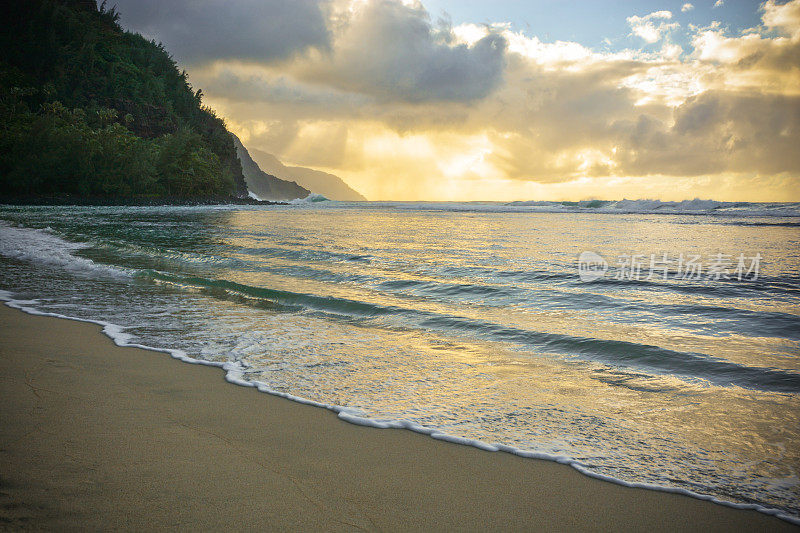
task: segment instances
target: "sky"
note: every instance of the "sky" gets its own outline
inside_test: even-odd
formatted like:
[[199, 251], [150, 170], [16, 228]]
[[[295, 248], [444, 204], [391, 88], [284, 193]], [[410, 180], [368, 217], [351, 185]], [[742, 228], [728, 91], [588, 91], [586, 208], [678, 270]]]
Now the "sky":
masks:
[[336, 174], [370, 200], [564, 200], [640, 198], [671, 200], [706, 198], [728, 201], [800, 201], [800, 0], [605, 1], [587, 0], [288, 0], [116, 0], [122, 26], [163, 43], [212, 107], [247, 146], [274, 154], [287, 164], [310, 167]]

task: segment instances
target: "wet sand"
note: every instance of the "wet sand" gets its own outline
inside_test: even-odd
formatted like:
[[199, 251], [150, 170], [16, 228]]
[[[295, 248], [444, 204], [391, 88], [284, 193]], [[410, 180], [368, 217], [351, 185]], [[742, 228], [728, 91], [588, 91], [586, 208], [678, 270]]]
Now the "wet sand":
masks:
[[630, 488], [590, 478], [567, 466], [443, 442], [405, 430], [368, 428], [342, 422], [334, 413], [227, 383], [220, 369], [182, 363], [162, 353], [117, 347], [95, 325], [53, 318], [31, 316], [0, 305], [0, 529], [84, 530], [89, 529], [217, 529], [368, 530], [637, 530], [798, 531], [790, 523], [753, 511], [738, 510], [680, 495]]

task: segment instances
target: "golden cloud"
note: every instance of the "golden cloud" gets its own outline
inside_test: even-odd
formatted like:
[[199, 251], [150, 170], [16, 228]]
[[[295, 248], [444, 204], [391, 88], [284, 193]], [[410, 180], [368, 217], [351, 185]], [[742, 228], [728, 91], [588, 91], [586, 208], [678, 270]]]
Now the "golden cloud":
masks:
[[720, 199], [800, 200], [800, 158], [793, 142], [800, 134], [800, 0], [779, 5], [769, 0], [762, 6], [762, 25], [734, 36], [718, 25], [690, 29], [692, 50], [684, 51], [667, 37], [676, 28], [664, 11], [629, 19], [634, 33], [655, 44], [655, 51], [597, 52], [573, 42], [548, 42], [513, 31], [508, 25], [434, 25], [421, 5], [388, 1], [338, 2], [331, 11], [329, 51], [314, 50], [281, 62], [263, 63], [221, 60], [192, 71], [192, 80], [248, 145], [277, 155], [292, 164], [311, 166], [339, 175], [371, 199], [548, 199], [646, 196], [675, 199], [707, 195]]

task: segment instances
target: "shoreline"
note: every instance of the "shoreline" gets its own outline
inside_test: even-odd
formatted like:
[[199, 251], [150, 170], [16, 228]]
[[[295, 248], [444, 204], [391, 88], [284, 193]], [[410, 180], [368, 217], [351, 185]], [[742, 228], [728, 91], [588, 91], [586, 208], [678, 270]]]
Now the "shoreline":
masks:
[[122, 206], [145, 207], [178, 206], [205, 206], [228, 205], [290, 205], [288, 201], [258, 200], [251, 197], [168, 197], [89, 197], [69, 195], [59, 196], [0, 196], [0, 205], [6, 206], [77, 207], [92, 206], [107, 207]]
[[[0, 305], [0, 363], [3, 367], [0, 443], [0, 525], [41, 528], [189, 526], [205, 528], [248, 525], [256, 527], [335, 529], [529, 528], [537, 524], [566, 529], [719, 529], [767, 527], [797, 530], [788, 522], [759, 512], [728, 507], [679, 494], [625, 486], [588, 477], [565, 465], [434, 440], [410, 431], [391, 431], [344, 423], [329, 411], [240, 387], [231, 387], [220, 375], [198, 365], [184, 365], [160, 352], [116, 345], [93, 324], [28, 314]], [[180, 508], [181, 524], [167, 522], [170, 516], [193, 495], [205, 504]], [[239, 505], [254, 511], [243, 518]], [[77, 416], [81, 424], [69, 424]]]

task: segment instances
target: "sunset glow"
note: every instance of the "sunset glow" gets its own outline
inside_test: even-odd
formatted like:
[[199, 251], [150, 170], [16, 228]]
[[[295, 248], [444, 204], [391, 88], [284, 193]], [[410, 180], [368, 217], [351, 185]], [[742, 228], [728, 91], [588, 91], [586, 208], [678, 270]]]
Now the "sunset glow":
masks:
[[[123, 20], [132, 28], [165, 43], [188, 68], [193, 85], [203, 88], [205, 99], [248, 146], [274, 154], [286, 163], [332, 172], [372, 200], [471, 200], [659, 198], [665, 201], [709, 196], [720, 200], [783, 201], [800, 200], [800, 156], [795, 148], [800, 120], [800, 71], [796, 60], [800, 44], [800, 1], [706, 5], [669, 2], [648, 11], [639, 3], [624, 14], [617, 6], [597, 25], [608, 34], [599, 44], [583, 28], [589, 24], [579, 5], [573, 7], [574, 39], [540, 35], [524, 26], [522, 16], [535, 20], [541, 7], [535, 1], [525, 10], [500, 1], [495, 20], [468, 20], [479, 7], [452, 2], [336, 1], [321, 4], [304, 2], [272, 12], [272, 22], [256, 21], [242, 33], [270, 32], [280, 22], [283, 49], [255, 53], [259, 46], [237, 47], [236, 42], [194, 42], [177, 25], [160, 22], [162, 13], [121, 1]], [[292, 28], [303, 15], [303, 32], [291, 33]], [[171, 16], [182, 14], [178, 2]], [[204, 21], [190, 20], [196, 30]], [[318, 25], [306, 22], [312, 13]]]

